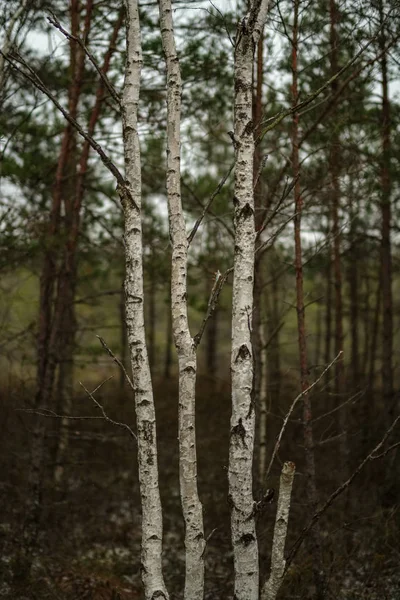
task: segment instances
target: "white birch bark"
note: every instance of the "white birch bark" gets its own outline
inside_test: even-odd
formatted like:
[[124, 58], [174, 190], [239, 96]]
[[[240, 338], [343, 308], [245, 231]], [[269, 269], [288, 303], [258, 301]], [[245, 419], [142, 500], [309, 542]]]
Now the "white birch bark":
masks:
[[235, 165], [234, 213], [235, 241], [232, 319], [232, 344], [231, 361], [232, 383], [232, 407], [229, 456], [229, 499], [231, 507], [231, 530], [234, 558], [235, 581], [234, 586], [235, 600], [259, 600], [259, 570], [252, 484], [252, 475], [255, 427], [255, 412], [252, 400], [253, 372], [253, 357], [251, 337], [253, 302], [255, 233], [253, 179], [253, 165], [254, 145], [252, 115], [252, 73], [255, 49], [266, 19], [268, 0], [253, 0], [249, 14], [238, 25], [236, 38], [234, 79], [235, 87], [234, 125]]
[[279, 493], [271, 557], [271, 565], [270, 576], [262, 589], [261, 600], [275, 600], [279, 591], [283, 578], [286, 563], [284, 555], [291, 501], [291, 495], [295, 471], [295, 465], [291, 462], [286, 462], [283, 466], [280, 481]]
[[162, 514], [159, 490], [156, 433], [155, 411], [150, 370], [145, 339], [144, 314], [141, 206], [141, 165], [137, 118], [140, 86], [142, 59], [140, 26], [137, 0], [125, 0], [126, 10], [126, 26], [127, 50], [125, 80], [122, 101], [123, 135], [126, 184], [118, 189], [124, 211], [125, 221], [124, 239], [126, 263], [125, 291], [126, 299], [126, 320], [135, 395], [135, 404], [137, 423], [139, 477], [142, 512], [142, 541], [141, 568], [146, 600], [167, 599], [168, 595], [162, 575]]
[[188, 243], [185, 220], [182, 208], [180, 174], [180, 130], [182, 85], [180, 69], [174, 36], [171, 0], [159, 0], [161, 34], [167, 69], [167, 190], [170, 234], [172, 246], [171, 297], [172, 320], [174, 340], [178, 356], [179, 382], [179, 469], [181, 501], [185, 525], [185, 600], [202, 600], [204, 593], [204, 563], [203, 556], [205, 547], [202, 506], [198, 496], [195, 421], [195, 390], [197, 366], [196, 355], [196, 346], [190, 333], [187, 310], [187, 273]]

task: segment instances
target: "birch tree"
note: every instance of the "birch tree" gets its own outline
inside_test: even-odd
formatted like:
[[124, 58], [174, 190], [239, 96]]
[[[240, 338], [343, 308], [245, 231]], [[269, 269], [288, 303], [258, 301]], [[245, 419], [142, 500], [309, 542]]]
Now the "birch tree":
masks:
[[142, 511], [142, 547], [141, 568], [146, 600], [169, 597], [164, 583], [162, 571], [162, 537], [163, 529], [161, 504], [159, 492], [155, 411], [149, 361], [146, 346], [144, 320], [143, 265], [142, 242], [141, 197], [141, 162], [138, 129], [138, 109], [142, 60], [140, 26], [137, 0], [126, 0], [126, 31], [127, 49], [125, 79], [122, 101], [123, 135], [126, 185], [119, 184], [118, 189], [125, 216], [125, 231], [124, 236], [126, 267], [125, 291], [126, 299], [126, 319], [135, 397], [137, 425], [139, 477]]
[[195, 390], [197, 366], [196, 353], [196, 344], [190, 333], [187, 308], [187, 266], [189, 242], [186, 233], [186, 228], [181, 199], [180, 164], [180, 131], [182, 86], [180, 69], [174, 36], [171, 0], [160, 0], [160, 25], [167, 72], [167, 190], [170, 235], [172, 246], [171, 297], [172, 323], [173, 334], [178, 356], [179, 384], [179, 472], [181, 501], [185, 525], [185, 559], [186, 563], [184, 600], [198, 600], [204, 596], [204, 555], [205, 543], [204, 538], [202, 506], [198, 497], [195, 420]]
[[253, 180], [253, 167], [254, 145], [252, 110], [252, 73], [255, 50], [267, 16], [268, 0], [252, 0], [248, 14], [237, 26], [235, 49], [234, 82], [235, 87], [233, 140], [235, 152], [234, 216], [235, 238], [232, 319], [231, 371], [232, 375], [232, 407], [229, 458], [229, 495], [231, 507], [231, 529], [235, 574], [234, 591], [236, 600], [257, 600], [259, 595], [259, 581], [258, 548], [256, 534], [252, 485], [252, 471], [255, 429], [255, 412], [252, 400], [253, 376], [253, 356], [251, 335], [253, 303], [255, 232]]

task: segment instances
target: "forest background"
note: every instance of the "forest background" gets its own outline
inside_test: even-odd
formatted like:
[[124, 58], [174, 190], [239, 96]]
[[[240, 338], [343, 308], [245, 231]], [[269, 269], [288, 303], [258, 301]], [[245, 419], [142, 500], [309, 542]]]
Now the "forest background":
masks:
[[[135, 428], [134, 402], [124, 370], [130, 371], [125, 320], [123, 218], [113, 179], [94, 152], [37, 85], [37, 79], [123, 169], [123, 150], [118, 95], [123, 86], [125, 57], [123, 6], [117, 1], [46, 2], [23, 0], [3, 3], [1, 16], [0, 93], [1, 113], [0, 314], [2, 519], [0, 533], [4, 548], [1, 566], [5, 595], [12, 592], [12, 559], [27, 509], [36, 421], [44, 428], [45, 450], [39, 530], [33, 580], [23, 592], [33, 598], [139, 598], [140, 509], [135, 445], [119, 423]], [[321, 501], [329, 497], [372, 450], [399, 414], [399, 237], [398, 216], [400, 136], [399, 5], [392, 1], [272, 2], [264, 31], [257, 48], [253, 72], [255, 219], [257, 242], [253, 344], [255, 356], [254, 401], [258, 418], [254, 473], [256, 500], [278, 486], [280, 463], [291, 459], [297, 464], [288, 547], [292, 546], [315, 507], [307, 492], [307, 442], [303, 438], [304, 417], [299, 402], [290, 416], [275, 465], [264, 482], [265, 470], [288, 410], [299, 393], [318, 380], [310, 393], [317, 487]], [[189, 238], [188, 306], [191, 335], [200, 333], [196, 415], [200, 495], [203, 503], [206, 535], [206, 597], [224, 597], [232, 591], [232, 552], [230, 547], [226, 473], [229, 440], [232, 267], [234, 259], [233, 124], [233, 47], [246, 2], [174, 2], [175, 30], [182, 74], [182, 198]], [[183, 527], [179, 501], [177, 430], [177, 361], [173, 341], [170, 287], [171, 253], [165, 184], [166, 162], [166, 107], [165, 72], [157, 2], [140, 2], [143, 54], [139, 125], [142, 159], [142, 209], [146, 334], [157, 409], [161, 494], [163, 502], [168, 587], [180, 598], [183, 576]], [[372, 458], [351, 485], [346, 498], [323, 513], [320, 535], [326, 597], [373, 598], [376, 591], [398, 599], [399, 472], [393, 431], [384, 457]], [[306, 598], [318, 593], [313, 554], [306, 544], [298, 553], [284, 582], [286, 598]], [[262, 576], [268, 571], [275, 502], [273, 498], [258, 520]], [[87, 392], [100, 386], [95, 403]], [[215, 288], [222, 277], [225, 283], [216, 299]], [[116, 365], [106, 348], [121, 362]]]

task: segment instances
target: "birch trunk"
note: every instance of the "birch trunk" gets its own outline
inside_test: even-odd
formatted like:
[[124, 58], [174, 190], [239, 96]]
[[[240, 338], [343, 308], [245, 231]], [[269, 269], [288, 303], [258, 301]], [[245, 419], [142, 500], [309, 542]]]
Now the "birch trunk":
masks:
[[252, 474], [255, 427], [255, 412], [252, 399], [253, 381], [253, 355], [251, 335], [253, 303], [255, 231], [254, 211], [253, 170], [254, 145], [252, 111], [252, 71], [255, 50], [266, 19], [268, 4], [266, 0], [252, 2], [249, 14], [238, 24], [236, 41], [234, 75], [235, 91], [234, 124], [235, 166], [234, 209], [235, 243], [233, 292], [231, 369], [232, 375], [232, 407], [229, 456], [229, 497], [231, 508], [231, 532], [233, 548], [235, 576], [234, 589], [236, 600], [259, 600], [259, 576], [258, 553], [253, 505]]
[[123, 136], [126, 184], [118, 187], [125, 218], [125, 230], [124, 237], [126, 264], [125, 292], [126, 296], [126, 315], [128, 339], [135, 392], [135, 403], [137, 423], [139, 476], [142, 511], [142, 545], [141, 568], [146, 600], [167, 599], [168, 595], [162, 575], [162, 514], [159, 490], [156, 433], [155, 411], [150, 370], [145, 338], [144, 317], [143, 266], [141, 209], [141, 164], [137, 117], [138, 109], [142, 60], [141, 41], [138, 6], [137, 0], [126, 0], [126, 28], [127, 48], [125, 80], [122, 101]]
[[295, 465], [291, 462], [286, 462], [283, 466], [280, 481], [278, 503], [275, 524], [271, 557], [271, 569], [269, 578], [262, 589], [261, 600], [274, 600], [277, 596], [282, 583], [285, 570], [286, 563], [284, 555], [291, 501], [291, 495], [295, 471]]
[[187, 310], [187, 274], [188, 244], [185, 221], [181, 200], [180, 169], [180, 129], [182, 85], [180, 69], [174, 36], [171, 0], [160, 0], [160, 25], [167, 70], [167, 188], [170, 236], [172, 245], [171, 295], [173, 336], [178, 356], [179, 386], [179, 472], [181, 501], [185, 525], [185, 546], [186, 552], [185, 585], [184, 600], [202, 600], [204, 593], [204, 553], [205, 545], [203, 525], [203, 513], [197, 490], [197, 467], [195, 421], [195, 392], [197, 365], [196, 346], [190, 333]]

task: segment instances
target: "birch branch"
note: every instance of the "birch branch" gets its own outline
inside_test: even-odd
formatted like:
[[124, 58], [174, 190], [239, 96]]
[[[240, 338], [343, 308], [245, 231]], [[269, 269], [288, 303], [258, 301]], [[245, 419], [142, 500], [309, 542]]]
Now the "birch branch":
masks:
[[280, 479], [279, 493], [275, 523], [271, 559], [271, 566], [269, 578], [262, 588], [261, 595], [261, 600], [275, 600], [279, 591], [284, 575], [286, 562], [284, 556], [285, 545], [286, 541], [291, 501], [291, 496], [295, 472], [295, 464], [292, 462], [286, 462], [283, 466]]

